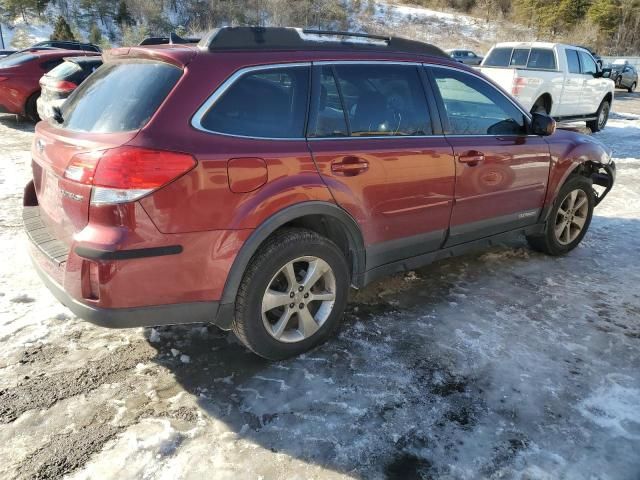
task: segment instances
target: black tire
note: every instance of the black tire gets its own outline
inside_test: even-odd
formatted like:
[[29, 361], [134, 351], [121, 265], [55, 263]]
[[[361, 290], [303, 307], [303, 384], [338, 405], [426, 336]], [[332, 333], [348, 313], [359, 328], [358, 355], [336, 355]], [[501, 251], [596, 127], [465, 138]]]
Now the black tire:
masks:
[[610, 103], [607, 99], [603, 100], [598, 109], [596, 115], [597, 118], [595, 120], [587, 121], [586, 126], [594, 133], [600, 131], [604, 129], [608, 120], [610, 111]]
[[[546, 224], [544, 234], [527, 236], [527, 240], [530, 246], [535, 250], [554, 256], [565, 254], [575, 248], [580, 242], [588, 230], [592, 217], [595, 204], [595, 198], [591, 179], [579, 175], [574, 175], [569, 178], [561, 188], [550, 212]], [[567, 244], [563, 244], [557, 239], [555, 231], [556, 225], [556, 221], [559, 215], [559, 210], [563, 201], [571, 191], [580, 189], [586, 194], [588, 205], [588, 210], [585, 222], [580, 232], [574, 240]]]
[[531, 109], [530, 113], [538, 113], [545, 114], [549, 115], [550, 111], [550, 108], [548, 108], [547, 103], [543, 98], [539, 98], [535, 103]]
[[[245, 273], [237, 294], [234, 319], [232, 329], [240, 341], [253, 352], [262, 357], [272, 360], [280, 360], [301, 354], [324, 342], [335, 333], [341, 323], [347, 300], [350, 281], [350, 275], [347, 261], [342, 251], [332, 241], [310, 230], [294, 228], [277, 231], [259, 249], [251, 260]], [[262, 306], [263, 296], [275, 276], [288, 263], [303, 256], [313, 256], [323, 260], [330, 266], [335, 279], [335, 301], [329, 315], [320, 328], [310, 337], [290, 343], [278, 340], [268, 332], [263, 321]]]
[[41, 120], [38, 114], [37, 109], [37, 100], [40, 95], [39, 91], [30, 96], [27, 101], [25, 105], [25, 115], [27, 119], [35, 123]]
[[633, 82], [631, 86], [628, 88], [628, 92], [631, 93], [633, 93], [635, 91], [637, 84], [636, 86], [636, 82]]

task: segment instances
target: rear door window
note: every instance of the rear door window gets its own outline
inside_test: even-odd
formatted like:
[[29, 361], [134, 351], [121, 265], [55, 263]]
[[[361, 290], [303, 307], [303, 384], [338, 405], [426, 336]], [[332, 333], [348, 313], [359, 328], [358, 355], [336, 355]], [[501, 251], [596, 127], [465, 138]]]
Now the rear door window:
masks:
[[340, 137], [349, 136], [348, 131], [345, 113], [342, 103], [341, 94], [338, 89], [332, 67], [328, 66], [321, 66], [319, 74], [319, 87], [314, 104], [317, 102], [315, 115], [310, 118], [309, 133], [309, 137]]
[[200, 121], [201, 126], [207, 130], [218, 133], [241, 136], [265, 138], [303, 138], [304, 134], [309, 86], [309, 67], [287, 67], [259, 70], [247, 73], [230, 86], [205, 114]]
[[566, 52], [567, 61], [568, 65], [568, 69], [569, 73], [573, 73], [577, 74], [581, 73], [580, 70], [580, 65], [578, 53], [576, 50], [571, 49], [567, 49]]
[[505, 67], [509, 66], [509, 64], [513, 50], [512, 48], [493, 48], [485, 60], [483, 66], [500, 67]]
[[76, 89], [62, 107], [63, 122], [61, 127], [72, 131], [109, 133], [136, 130], [144, 126], [176, 84], [183, 71], [179, 68], [162, 62], [137, 60], [106, 64], [92, 75]]
[[426, 98], [417, 67], [412, 65], [387, 65], [383, 64], [339, 65], [334, 66], [343, 102], [343, 107], [347, 115], [350, 136], [420, 136], [433, 134]]

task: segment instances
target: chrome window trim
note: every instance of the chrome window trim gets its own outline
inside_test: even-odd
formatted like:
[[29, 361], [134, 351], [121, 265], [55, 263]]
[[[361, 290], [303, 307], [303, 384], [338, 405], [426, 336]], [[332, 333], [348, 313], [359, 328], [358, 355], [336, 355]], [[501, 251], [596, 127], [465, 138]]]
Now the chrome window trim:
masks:
[[311, 67], [315, 65], [395, 65], [442, 68], [471, 75], [485, 83], [504, 97], [531, 121], [531, 115], [486, 79], [476, 73], [462, 69], [440, 64], [410, 61], [360, 60], [335, 60], [337, 61], [298, 62], [256, 65], [239, 69], [226, 79], [205, 101], [192, 116], [191, 126], [200, 131], [232, 138], [280, 141], [307, 141], [352, 140], [381, 139], [389, 140], [410, 139], [484, 137], [538, 137], [538, 135], [522, 135], [456, 134], [452, 135], [440, 134], [429, 135], [377, 136], [323, 137], [264, 137], [233, 134], [215, 131], [204, 128], [201, 123], [204, 116], [237, 80], [248, 73], [266, 70], [271, 70], [290, 67]]
[[205, 101], [193, 115], [191, 121], [191, 126], [197, 130], [204, 132], [235, 138], [263, 140], [292, 141], [303, 141], [307, 139], [304, 136], [300, 137], [264, 137], [225, 133], [207, 129], [202, 124], [202, 119], [214, 105], [228, 90], [234, 83], [246, 74], [258, 71], [286, 68], [311, 67], [312, 62], [294, 62], [290, 63], [285, 63], [256, 65], [242, 68], [236, 71], [223, 82]]

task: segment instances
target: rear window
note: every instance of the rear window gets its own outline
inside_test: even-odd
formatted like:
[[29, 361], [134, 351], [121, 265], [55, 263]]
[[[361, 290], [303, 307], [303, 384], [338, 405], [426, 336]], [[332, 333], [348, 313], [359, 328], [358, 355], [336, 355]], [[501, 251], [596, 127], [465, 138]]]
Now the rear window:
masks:
[[530, 53], [528, 62], [527, 67], [533, 69], [539, 69], [556, 70], [556, 65], [555, 56], [553, 51], [549, 49], [543, 49], [533, 48]]
[[47, 77], [58, 79], [65, 79], [82, 69], [75, 63], [66, 61], [56, 67], [46, 74]]
[[523, 67], [527, 65], [528, 57], [529, 59], [530, 49], [514, 49], [510, 62], [510, 66], [519, 67]]
[[509, 64], [513, 50], [512, 48], [494, 48], [485, 60], [483, 66], [504, 67], [510, 66]]
[[182, 74], [182, 70], [174, 66], [154, 61], [127, 62], [106, 64], [92, 75], [75, 90], [63, 107], [62, 113], [64, 120], [61, 127], [75, 131], [106, 133], [136, 130], [144, 126], [174, 86]]
[[282, 67], [284, 68], [267, 69], [248, 73], [235, 82], [216, 102], [201, 120], [202, 127], [213, 132], [233, 135], [268, 138], [300, 138], [304, 136], [305, 121], [309, 83], [309, 69], [305, 67]]
[[37, 58], [36, 56], [29, 53], [23, 52], [19, 52], [10, 55], [0, 60], [0, 68], [4, 68], [16, 66], [24, 64], [33, 60]]

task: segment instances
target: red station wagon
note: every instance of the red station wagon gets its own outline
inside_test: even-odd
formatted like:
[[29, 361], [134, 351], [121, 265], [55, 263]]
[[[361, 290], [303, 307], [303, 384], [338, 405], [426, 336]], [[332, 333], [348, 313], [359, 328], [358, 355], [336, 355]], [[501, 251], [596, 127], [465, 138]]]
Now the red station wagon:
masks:
[[195, 45], [169, 45], [112, 49], [105, 57], [105, 64], [75, 91], [62, 108], [62, 118], [38, 123], [33, 146], [33, 178], [24, 191], [24, 219], [36, 268], [51, 291], [79, 317], [109, 328], [207, 322], [232, 330], [247, 347], [261, 356], [276, 360], [301, 353], [326, 340], [340, 324], [350, 286], [362, 287], [380, 276], [418, 267], [516, 233], [525, 234], [533, 248], [555, 256], [572, 250], [586, 234], [594, 208], [611, 189], [616, 171], [608, 150], [594, 138], [556, 128], [552, 118], [528, 112], [490, 81], [433, 46], [403, 39], [294, 29], [240, 27], [216, 29]]

